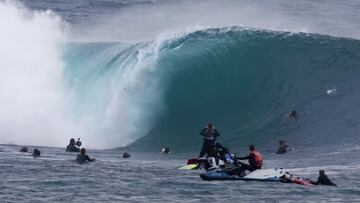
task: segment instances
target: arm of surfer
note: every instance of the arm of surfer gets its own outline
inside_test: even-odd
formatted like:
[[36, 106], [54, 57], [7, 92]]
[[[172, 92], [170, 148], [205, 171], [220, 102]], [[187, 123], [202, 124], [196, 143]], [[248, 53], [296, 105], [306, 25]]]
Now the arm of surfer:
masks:
[[311, 181], [311, 184], [315, 185], [319, 185], [320, 181], [320, 176], [317, 181]]
[[220, 133], [215, 129], [214, 128], [215, 134], [215, 136], [218, 137], [220, 136]]
[[90, 158], [87, 154], [86, 156], [86, 160], [90, 162], [92, 162], [96, 160], [94, 158]]

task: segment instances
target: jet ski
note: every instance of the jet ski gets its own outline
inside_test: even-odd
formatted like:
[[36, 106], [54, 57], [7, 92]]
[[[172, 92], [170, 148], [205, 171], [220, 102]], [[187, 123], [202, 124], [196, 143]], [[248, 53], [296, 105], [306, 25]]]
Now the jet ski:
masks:
[[216, 163], [216, 158], [214, 157], [205, 157], [193, 158], [188, 160], [186, 165], [180, 168], [180, 169], [193, 170], [200, 169], [211, 170], [219, 168], [226, 166], [224, 165], [234, 166], [235, 163], [234, 160], [235, 155], [226, 152], [222, 154], [221, 155], [222, 158], [219, 158], [218, 163]]
[[181, 169], [190, 170], [205, 169], [206, 171], [210, 170], [214, 170], [215, 169], [220, 167], [218, 166], [222, 166], [225, 165], [224, 161], [220, 159], [218, 160], [218, 164], [216, 164], [216, 159], [213, 157], [201, 157], [199, 158], [193, 158], [188, 160], [186, 165], [180, 168]]
[[276, 169], [259, 169], [252, 172], [247, 175], [243, 176], [243, 177], [235, 175], [229, 175], [226, 170], [216, 170], [210, 171], [200, 174], [200, 177], [204, 180], [208, 181], [219, 180], [233, 180], [254, 181], [259, 181], [276, 182], [280, 182], [280, 178], [284, 175], [286, 171], [284, 169], [278, 168], [274, 168]]
[[291, 174], [284, 169], [280, 168], [276, 168], [274, 169], [259, 169], [252, 172], [244, 176], [230, 175], [228, 174], [226, 170], [214, 170], [210, 171], [200, 174], [200, 177], [204, 180], [209, 181], [213, 181], [218, 180], [216, 181], [225, 180], [231, 180], [254, 181], [275, 182], [288, 183], [292, 183], [301, 185], [310, 186], [312, 185], [310, 180], [301, 178], [297, 176]]

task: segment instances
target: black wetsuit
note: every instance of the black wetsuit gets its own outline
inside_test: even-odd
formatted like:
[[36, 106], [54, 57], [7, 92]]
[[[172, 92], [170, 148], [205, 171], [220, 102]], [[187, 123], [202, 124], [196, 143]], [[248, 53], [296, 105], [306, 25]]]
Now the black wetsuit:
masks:
[[221, 135], [219, 133], [216, 129], [212, 129], [212, 131], [208, 131], [211, 129], [205, 128], [199, 133], [204, 136], [202, 148], [200, 153], [199, 157], [203, 157], [206, 154], [211, 157], [217, 157], [217, 153], [215, 145], [217, 137]]
[[87, 162], [85, 161], [91, 162], [95, 160], [93, 159], [91, 159], [88, 155], [84, 154], [79, 154], [76, 159], [76, 162], [80, 164]]
[[287, 150], [288, 146], [285, 144], [281, 144], [283, 145], [279, 145], [279, 146], [276, 153], [278, 154], [282, 154], [287, 152]]
[[236, 167], [231, 169], [229, 169], [227, 173], [230, 175], [237, 175], [242, 176], [246, 175], [243, 173], [247, 170], [251, 172], [258, 169], [261, 169], [261, 167], [258, 167], [256, 164], [255, 155], [252, 153], [248, 154], [250, 155], [243, 157], [239, 157], [235, 159], [238, 160], [248, 160], [248, 161], [250, 165], [243, 163], [241, 163], [240, 167]]
[[259, 169], [261, 169], [261, 167], [258, 167], [256, 163], [255, 156], [253, 153], [251, 153], [247, 156], [243, 157], [239, 157], [236, 159], [241, 160], [248, 160], [249, 164], [250, 165], [242, 163], [241, 165], [242, 165], [241, 167], [245, 168], [245, 170], [253, 171]]
[[39, 150], [36, 148], [35, 148], [32, 155], [34, 157], [39, 157], [41, 154], [40, 150]]
[[330, 180], [327, 176], [328, 175], [322, 175], [324, 176], [319, 176], [317, 181], [315, 182], [312, 181], [311, 183], [317, 185], [325, 185], [334, 186], [338, 186]]
[[78, 140], [76, 143], [76, 146], [80, 147], [82, 144], [82, 142]]
[[69, 152], [80, 152], [80, 150], [77, 146], [76, 148], [76, 145], [69, 144], [66, 148], [66, 151]]
[[225, 147], [220, 144], [221, 143], [216, 142], [215, 147], [216, 152], [219, 157], [223, 160], [225, 161], [226, 160], [225, 155], [230, 152], [229, 151], [226, 147]]
[[296, 116], [297, 112], [295, 111], [293, 111], [289, 113], [288, 118], [290, 119], [294, 119], [292, 118], [296, 119], [297, 118], [297, 114]]

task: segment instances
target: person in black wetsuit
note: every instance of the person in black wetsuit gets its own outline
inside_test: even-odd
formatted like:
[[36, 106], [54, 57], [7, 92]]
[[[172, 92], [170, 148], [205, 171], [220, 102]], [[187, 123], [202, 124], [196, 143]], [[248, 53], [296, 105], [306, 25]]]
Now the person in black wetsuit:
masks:
[[66, 151], [69, 152], [78, 152], [81, 150], [77, 147], [76, 146], [75, 140], [76, 139], [72, 138], [71, 137], [69, 145], [66, 147]]
[[233, 157], [230, 153], [228, 149], [228, 148], [225, 147], [220, 144], [221, 143], [216, 142], [215, 147], [217, 154], [218, 158], [219, 158], [224, 161], [226, 167], [228, 165], [232, 166], [234, 165], [234, 161]]
[[260, 154], [257, 150], [256, 152], [255, 146], [251, 144], [249, 147], [250, 152], [248, 156], [241, 157], [237, 157], [236, 160], [238, 163], [238, 160], [248, 160], [249, 164], [249, 165], [244, 163], [240, 163], [240, 166], [229, 170], [228, 173], [230, 175], [235, 175], [244, 176], [245, 174], [245, 170], [247, 170], [251, 172], [258, 169], [261, 169], [263, 160], [261, 153]]
[[280, 139], [279, 144], [276, 154], [283, 154], [287, 152], [288, 146], [286, 142], [286, 141], [281, 140]]
[[323, 185], [334, 186], [338, 186], [330, 180], [325, 173], [325, 171], [323, 170], [319, 170], [319, 176], [317, 181], [315, 182], [316, 181], [311, 181], [312, 184], [317, 185]]
[[122, 158], [130, 158], [131, 157], [130, 153], [126, 152], [125, 151], [122, 155]]
[[21, 147], [20, 152], [28, 152], [28, 148], [26, 147]]
[[220, 144], [221, 143], [216, 142], [215, 145], [215, 149], [218, 155], [218, 157], [222, 159], [223, 160], [227, 159], [225, 157], [225, 156], [228, 152], [229, 154], [229, 150], [225, 147]]
[[41, 153], [39, 149], [35, 148], [33, 151], [32, 157], [33, 156], [35, 158], [40, 157]]
[[293, 120], [291, 119], [296, 119], [297, 117], [297, 112], [294, 110], [288, 113], [288, 119]]
[[79, 137], [77, 142], [76, 140], [76, 146], [80, 147], [82, 145], [82, 141], [81, 143], [80, 139]]
[[168, 147], [164, 147], [161, 152], [164, 154], [170, 154], [170, 148]]
[[211, 157], [217, 157], [217, 154], [215, 145], [217, 137], [221, 136], [220, 135], [219, 133], [212, 124], [208, 124], [200, 133], [203, 137], [203, 143], [199, 157], [203, 157], [206, 154]]
[[77, 163], [82, 164], [86, 162], [86, 161], [91, 162], [95, 161], [95, 159], [91, 158], [86, 154], [84, 153], [86, 153], [86, 149], [84, 148], [82, 148], [79, 155], [77, 156], [76, 161]]

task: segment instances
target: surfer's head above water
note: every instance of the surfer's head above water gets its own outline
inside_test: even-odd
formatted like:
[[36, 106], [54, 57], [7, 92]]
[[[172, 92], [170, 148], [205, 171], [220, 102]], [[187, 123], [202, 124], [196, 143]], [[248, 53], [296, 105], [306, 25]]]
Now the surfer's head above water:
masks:
[[282, 154], [287, 152], [288, 145], [287, 145], [286, 141], [282, 140], [279, 141], [279, 147], [278, 145], [277, 152], [275, 153], [279, 154]]
[[36, 147], [33, 151], [33, 152], [32, 156], [36, 158], [36, 157], [40, 157], [41, 154], [40, 149], [39, 151]]
[[83, 156], [86, 152], [86, 149], [85, 148], [81, 148], [80, 152]]
[[255, 149], [255, 146], [252, 144], [249, 145], [249, 150], [252, 151], [256, 150]]
[[122, 158], [130, 158], [132, 156], [127, 152], [125, 152], [122, 154]]
[[288, 118], [290, 119], [294, 119], [298, 116], [296, 114], [298, 113], [294, 110], [288, 113]]
[[166, 154], [170, 154], [170, 148], [169, 147], [165, 147], [162, 149], [162, 153]]
[[28, 152], [28, 148], [26, 147], [21, 147], [20, 152]]

